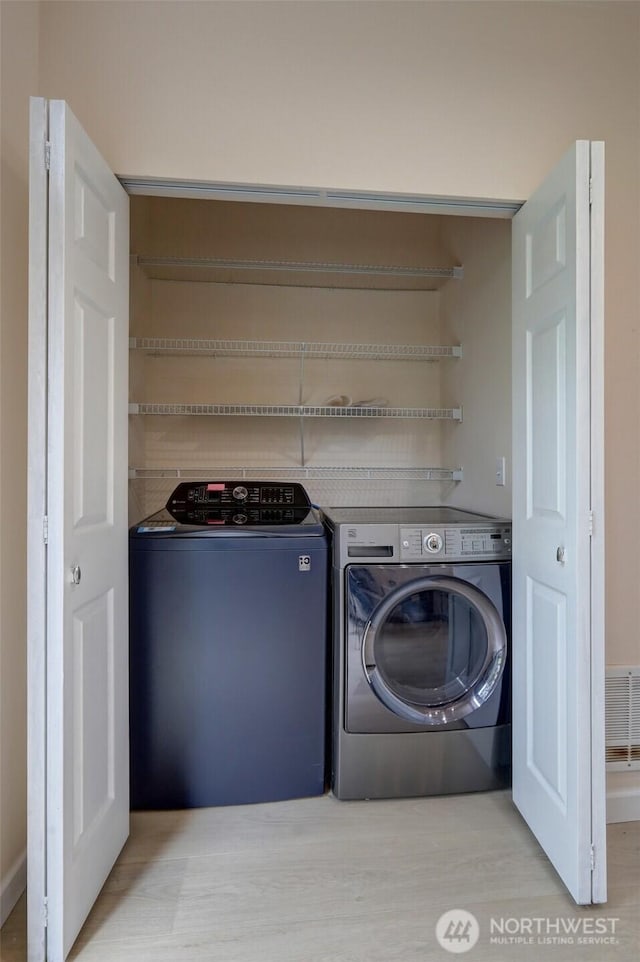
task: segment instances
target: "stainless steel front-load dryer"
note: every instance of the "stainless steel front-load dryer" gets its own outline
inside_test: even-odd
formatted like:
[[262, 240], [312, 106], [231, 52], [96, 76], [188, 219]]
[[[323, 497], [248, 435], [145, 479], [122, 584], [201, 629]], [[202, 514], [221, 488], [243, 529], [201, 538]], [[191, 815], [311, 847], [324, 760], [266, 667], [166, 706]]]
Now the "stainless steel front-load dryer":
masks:
[[334, 699], [332, 753], [332, 789], [342, 799], [416, 796], [487, 790], [510, 783], [510, 650], [511, 523], [445, 507], [405, 508], [341, 508], [325, 510], [325, 519], [333, 535], [334, 629]]

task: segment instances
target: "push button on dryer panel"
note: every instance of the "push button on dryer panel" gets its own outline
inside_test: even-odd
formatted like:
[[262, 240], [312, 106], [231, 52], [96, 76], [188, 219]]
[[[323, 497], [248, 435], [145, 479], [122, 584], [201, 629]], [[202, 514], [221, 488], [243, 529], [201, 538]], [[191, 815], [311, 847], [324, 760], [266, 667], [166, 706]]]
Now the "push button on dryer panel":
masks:
[[408, 529], [402, 528], [400, 531], [400, 557], [404, 560], [419, 560], [422, 556], [422, 533], [420, 529]]

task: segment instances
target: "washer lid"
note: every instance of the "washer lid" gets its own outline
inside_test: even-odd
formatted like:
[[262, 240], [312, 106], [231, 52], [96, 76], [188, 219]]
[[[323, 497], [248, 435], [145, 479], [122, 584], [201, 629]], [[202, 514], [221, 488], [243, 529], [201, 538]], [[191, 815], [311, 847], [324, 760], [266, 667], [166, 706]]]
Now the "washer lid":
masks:
[[194, 509], [185, 520], [179, 520], [165, 508], [133, 526], [129, 534], [134, 537], [226, 537], [287, 537], [296, 536], [303, 537], [324, 536], [325, 530], [317, 510], [313, 508], [266, 508], [243, 506]]

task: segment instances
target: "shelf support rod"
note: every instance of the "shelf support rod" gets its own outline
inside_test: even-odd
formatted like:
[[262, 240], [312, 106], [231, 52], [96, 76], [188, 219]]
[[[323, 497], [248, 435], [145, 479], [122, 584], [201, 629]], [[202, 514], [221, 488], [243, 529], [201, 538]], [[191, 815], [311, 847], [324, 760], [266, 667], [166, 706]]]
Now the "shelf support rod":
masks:
[[306, 344], [302, 344], [301, 349], [299, 371], [299, 387], [298, 404], [302, 407], [304, 403], [304, 398], [303, 394], [304, 390], [304, 367]]
[[[302, 409], [304, 402], [304, 365], [305, 359], [306, 343], [302, 343], [301, 348], [299, 371], [299, 386], [298, 403]], [[300, 417], [299, 421], [300, 441], [300, 464], [304, 469], [305, 463], [304, 417]]]
[[300, 417], [299, 421], [300, 443], [300, 461], [301, 467], [305, 468], [305, 451], [304, 428], [304, 417]]

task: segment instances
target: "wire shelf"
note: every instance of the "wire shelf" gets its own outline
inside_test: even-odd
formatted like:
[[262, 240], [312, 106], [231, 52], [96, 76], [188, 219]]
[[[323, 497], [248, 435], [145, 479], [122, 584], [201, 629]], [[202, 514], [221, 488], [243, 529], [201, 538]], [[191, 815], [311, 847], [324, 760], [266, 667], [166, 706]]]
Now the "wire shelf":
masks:
[[237, 479], [279, 481], [302, 479], [311, 480], [376, 480], [461, 481], [463, 477], [463, 468], [405, 467], [353, 467], [331, 466], [249, 467], [218, 466], [199, 468], [129, 468], [129, 480], [144, 480], [173, 479], [200, 480], [204, 478], [214, 478], [222, 480], [230, 480]]
[[326, 418], [392, 418], [401, 419], [462, 420], [462, 408], [433, 408], [342, 406], [271, 405], [143, 403], [130, 403], [129, 414], [136, 415], [175, 416], [224, 416]]
[[145, 337], [130, 339], [130, 349], [142, 351], [150, 355], [202, 355], [226, 357], [297, 357], [378, 360], [411, 360], [420, 361], [463, 356], [461, 346], [378, 344], [362, 344], [289, 341], [221, 340], [177, 338]]
[[212, 258], [158, 257], [139, 255], [137, 261], [141, 268], [166, 268], [234, 270], [324, 274], [336, 274], [382, 276], [406, 278], [446, 278], [459, 279], [463, 277], [463, 270], [461, 266], [441, 267], [353, 264], [322, 262], [311, 262], [243, 259]]

